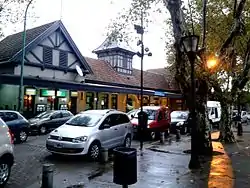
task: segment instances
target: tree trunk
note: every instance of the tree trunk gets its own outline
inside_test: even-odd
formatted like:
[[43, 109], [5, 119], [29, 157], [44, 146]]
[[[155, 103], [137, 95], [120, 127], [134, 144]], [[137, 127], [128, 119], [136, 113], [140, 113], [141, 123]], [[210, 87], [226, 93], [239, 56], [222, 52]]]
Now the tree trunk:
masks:
[[235, 143], [235, 138], [231, 128], [232, 123], [229, 111], [230, 107], [228, 104], [223, 101], [220, 101], [221, 105], [221, 111], [222, 109], [221, 116], [220, 127], [220, 131], [219, 140], [226, 143]]
[[197, 120], [199, 135], [199, 154], [202, 155], [206, 155], [211, 156], [212, 154], [213, 149], [212, 145], [211, 134], [210, 124], [209, 124], [206, 106], [207, 100], [207, 96], [208, 86], [206, 81], [200, 79], [200, 82], [199, 87], [197, 91], [197, 95], [196, 102]]
[[[166, 1], [166, 5], [170, 13], [173, 26], [173, 31], [175, 40], [176, 64], [176, 73], [175, 77], [180, 86], [181, 90], [184, 95], [184, 99], [187, 101], [187, 105], [190, 110], [192, 100], [189, 94], [191, 90], [190, 78], [189, 77], [190, 74], [186, 64], [187, 64], [187, 59], [185, 59], [185, 54], [181, 50], [180, 41], [182, 36], [186, 31], [183, 22], [184, 22], [183, 17], [183, 13], [181, 9], [181, 0], [177, 0], [173, 1]], [[209, 126], [207, 122], [206, 109], [207, 96], [208, 86], [206, 80], [199, 80], [201, 83], [196, 94], [196, 111], [198, 131], [199, 131], [198, 137], [199, 141], [198, 140], [199, 146], [199, 154], [206, 155], [210, 155], [212, 150], [213, 150], [212, 146], [211, 137]]]

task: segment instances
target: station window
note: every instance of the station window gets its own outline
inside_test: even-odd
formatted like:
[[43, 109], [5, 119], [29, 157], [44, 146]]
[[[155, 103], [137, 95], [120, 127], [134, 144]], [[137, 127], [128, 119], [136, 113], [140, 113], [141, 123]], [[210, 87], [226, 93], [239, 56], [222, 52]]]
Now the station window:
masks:
[[101, 94], [101, 105], [102, 109], [108, 109], [109, 107], [109, 95], [107, 94]]
[[94, 109], [94, 93], [92, 92], [87, 92], [86, 95], [86, 110], [93, 109]]
[[111, 99], [111, 108], [113, 109], [117, 109], [117, 107], [118, 95], [116, 94], [112, 94]]

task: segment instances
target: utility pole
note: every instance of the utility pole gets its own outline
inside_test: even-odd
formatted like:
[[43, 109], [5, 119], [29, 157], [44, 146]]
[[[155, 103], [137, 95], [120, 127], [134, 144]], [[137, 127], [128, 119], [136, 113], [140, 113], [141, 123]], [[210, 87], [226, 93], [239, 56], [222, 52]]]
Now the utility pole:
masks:
[[[141, 88], [140, 92], [141, 102], [140, 101], [141, 115], [143, 112], [143, 68], [144, 52], [144, 31], [143, 24], [144, 26], [143, 19], [143, 10], [141, 13], [141, 26], [142, 30], [141, 35], [141, 77], [140, 90]], [[143, 138], [144, 134], [143, 127], [141, 127], [142, 131], [142, 136], [140, 136], [140, 150], [144, 149], [143, 148]]]
[[16, 109], [20, 112], [23, 112], [23, 94], [24, 96], [23, 89], [23, 73], [25, 57], [25, 53], [26, 39], [26, 22], [28, 9], [33, 0], [30, 0], [27, 5], [25, 10], [24, 19], [24, 24], [23, 37], [22, 54], [21, 68], [20, 77], [19, 93], [18, 104], [18, 109]]
[[152, 54], [153, 53], [149, 52], [149, 49], [144, 47], [144, 17], [143, 13], [144, 14], [143, 10], [141, 10], [141, 21], [140, 25], [134, 25], [134, 27], [137, 32], [137, 34], [140, 34], [140, 39], [136, 45], [141, 47], [140, 52], [137, 52], [137, 54], [141, 59], [141, 74], [140, 93], [140, 111], [138, 114], [139, 125], [140, 143], [140, 149], [142, 152], [143, 146], [144, 133], [147, 126], [147, 115], [143, 110], [143, 69], [144, 55], [152, 56]]

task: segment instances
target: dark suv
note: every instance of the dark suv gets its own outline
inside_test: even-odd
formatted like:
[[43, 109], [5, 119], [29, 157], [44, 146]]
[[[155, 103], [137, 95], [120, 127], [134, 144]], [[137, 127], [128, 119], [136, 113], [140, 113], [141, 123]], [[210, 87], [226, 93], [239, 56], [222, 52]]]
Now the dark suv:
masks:
[[64, 110], [50, 110], [52, 111], [47, 111], [40, 114], [29, 120], [31, 132], [37, 132], [40, 134], [44, 134], [53, 129], [57, 128], [62, 125], [70, 119], [73, 115], [70, 111]]
[[24, 142], [27, 140], [29, 133], [29, 123], [27, 119], [23, 117], [20, 113], [16, 111], [6, 110], [0, 110], [0, 117], [8, 126], [12, 133], [13, 135], [14, 133], [15, 140], [17, 143]]

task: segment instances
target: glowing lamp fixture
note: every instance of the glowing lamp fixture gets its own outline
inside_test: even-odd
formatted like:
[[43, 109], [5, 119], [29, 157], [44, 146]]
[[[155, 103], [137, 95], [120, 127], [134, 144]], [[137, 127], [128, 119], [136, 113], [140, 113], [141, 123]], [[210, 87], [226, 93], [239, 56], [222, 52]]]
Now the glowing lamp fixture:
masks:
[[207, 64], [208, 69], [210, 69], [214, 68], [217, 64], [217, 60], [214, 58], [210, 58], [212, 59], [208, 59]]

